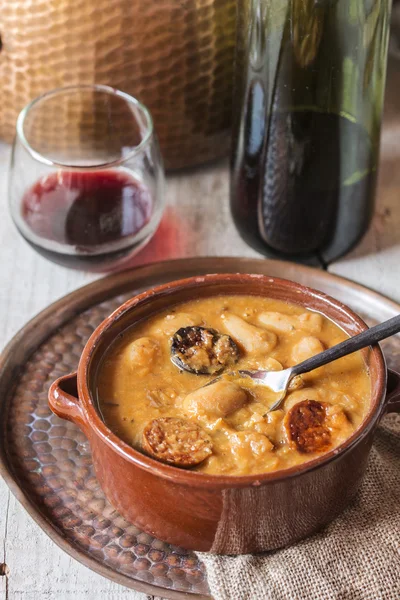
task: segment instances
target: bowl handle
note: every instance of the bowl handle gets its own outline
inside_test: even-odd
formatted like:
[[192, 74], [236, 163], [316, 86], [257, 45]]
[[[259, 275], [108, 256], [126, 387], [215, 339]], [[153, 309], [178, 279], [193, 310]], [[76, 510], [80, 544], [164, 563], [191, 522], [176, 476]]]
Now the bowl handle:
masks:
[[385, 413], [400, 412], [400, 374], [395, 371], [388, 369], [387, 390], [387, 395], [386, 408]]
[[49, 405], [54, 414], [62, 418], [73, 422], [83, 429], [86, 429], [86, 421], [83, 410], [79, 401], [77, 387], [77, 373], [75, 372], [58, 378], [51, 386], [48, 395]]

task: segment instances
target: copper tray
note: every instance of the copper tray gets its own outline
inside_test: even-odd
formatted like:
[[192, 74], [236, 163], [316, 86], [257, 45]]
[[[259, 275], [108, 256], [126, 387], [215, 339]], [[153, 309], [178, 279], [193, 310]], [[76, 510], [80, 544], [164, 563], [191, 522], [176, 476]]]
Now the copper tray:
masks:
[[[54, 379], [75, 369], [83, 346], [95, 327], [115, 308], [127, 298], [151, 286], [191, 275], [220, 272], [250, 272], [285, 277], [319, 289], [340, 299], [362, 315], [371, 323], [389, 318], [400, 312], [400, 306], [380, 295], [354, 283], [315, 269], [277, 261], [233, 258], [193, 258], [159, 263], [116, 274], [89, 285], [56, 302], [28, 323], [10, 342], [0, 359], [0, 472], [14, 494], [44, 531], [63, 549], [86, 566], [118, 583], [146, 593], [173, 599], [192, 598], [199, 600], [211, 599], [204, 566], [195, 554], [156, 539], [126, 522], [106, 501], [94, 475], [88, 443], [77, 427], [52, 415], [47, 405], [47, 389]], [[393, 366], [400, 349], [400, 340], [394, 337], [385, 347], [388, 360]]]

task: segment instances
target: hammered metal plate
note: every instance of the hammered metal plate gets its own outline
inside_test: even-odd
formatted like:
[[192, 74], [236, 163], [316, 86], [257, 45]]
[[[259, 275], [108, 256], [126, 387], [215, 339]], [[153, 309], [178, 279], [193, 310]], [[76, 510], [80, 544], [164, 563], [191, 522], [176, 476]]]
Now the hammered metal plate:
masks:
[[[0, 442], [0, 472], [16, 496], [39, 524], [54, 541], [75, 558], [92, 569], [117, 582], [140, 591], [168, 598], [210, 598], [204, 566], [195, 554], [157, 539], [125, 521], [106, 500], [94, 475], [89, 445], [85, 437], [76, 426], [53, 415], [47, 405], [47, 394], [49, 386], [53, 380], [76, 369], [82, 349], [91, 333], [104, 318], [127, 298], [148, 287], [183, 277], [211, 272], [249, 272], [283, 276], [320, 289], [344, 301], [364, 316], [370, 324], [400, 313], [400, 306], [376, 293], [351, 282], [311, 268], [276, 261], [228, 258], [200, 258], [159, 263], [108, 277], [83, 288], [52, 305], [21, 330], [4, 351], [0, 364], [0, 420], [2, 427]], [[386, 344], [386, 353], [391, 365], [395, 367], [400, 350], [400, 340], [396, 337]]]

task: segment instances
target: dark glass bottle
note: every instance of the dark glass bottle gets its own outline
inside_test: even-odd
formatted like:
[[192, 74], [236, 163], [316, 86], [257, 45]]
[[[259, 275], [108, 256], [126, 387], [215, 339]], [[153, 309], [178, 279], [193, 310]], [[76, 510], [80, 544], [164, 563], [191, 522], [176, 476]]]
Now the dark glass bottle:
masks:
[[236, 75], [236, 91], [234, 97], [234, 132], [231, 171], [231, 207], [235, 223], [244, 240], [265, 255], [312, 264], [325, 265], [341, 256], [356, 244], [368, 228], [373, 211], [386, 64], [391, 0], [238, 0]]

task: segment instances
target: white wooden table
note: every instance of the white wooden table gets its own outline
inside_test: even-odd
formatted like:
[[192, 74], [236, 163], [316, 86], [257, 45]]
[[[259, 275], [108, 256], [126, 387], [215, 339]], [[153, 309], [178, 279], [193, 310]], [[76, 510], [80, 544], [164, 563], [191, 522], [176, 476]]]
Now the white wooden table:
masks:
[[[92, 572], [63, 553], [41, 530], [25, 512], [9, 491], [4, 482], [0, 479], [0, 564], [6, 563], [9, 575], [0, 577], [0, 600], [99, 600], [144, 600], [145, 596], [119, 586]], [[228, 172], [226, 163], [171, 177], [167, 187], [167, 208], [163, 224], [150, 245], [134, 260], [135, 264], [180, 256], [214, 255], [259, 256], [238, 237], [230, 218], [228, 200]], [[400, 62], [389, 63], [386, 109], [382, 137], [381, 164], [376, 211], [371, 229], [356, 250], [330, 267], [330, 271], [362, 283], [400, 302]], [[49, 304], [67, 293], [95, 279], [94, 275], [68, 270], [52, 264], [33, 252], [17, 233], [8, 214], [6, 190], [9, 146], [0, 145], [0, 347], [4, 345], [25, 322]], [[192, 233], [189, 241], [179, 234], [184, 228]]]

